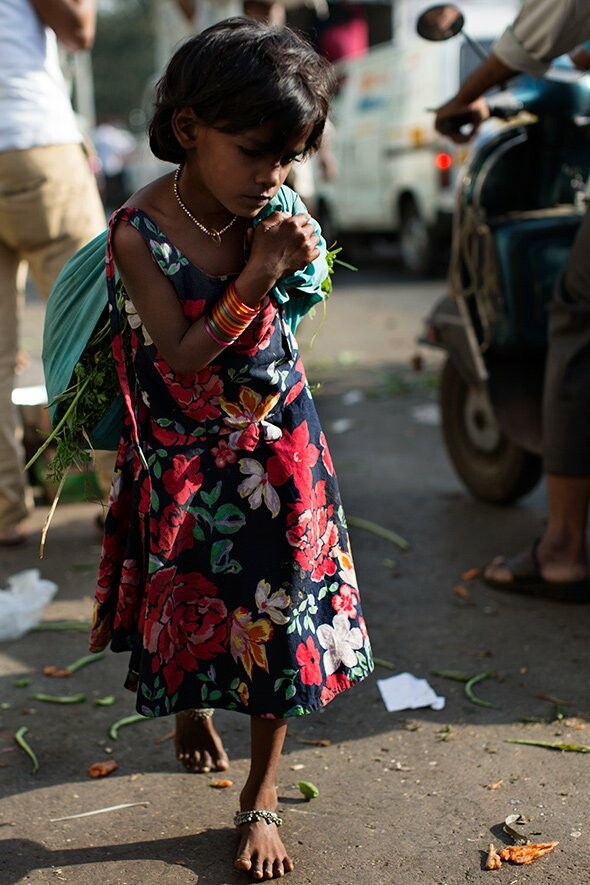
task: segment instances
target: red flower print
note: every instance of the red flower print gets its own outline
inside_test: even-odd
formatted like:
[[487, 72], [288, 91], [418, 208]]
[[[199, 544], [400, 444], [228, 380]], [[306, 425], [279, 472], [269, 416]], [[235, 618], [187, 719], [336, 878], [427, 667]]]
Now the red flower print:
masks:
[[298, 358], [294, 368], [295, 371], [299, 372], [301, 377], [296, 383], [292, 385], [285, 398], [285, 404], [288, 405], [295, 401], [305, 386], [306, 380], [305, 372], [301, 358]]
[[326, 469], [331, 476], [334, 475], [334, 469], [333, 464], [329, 450], [327, 444], [326, 438], [323, 432], [320, 432], [320, 443], [322, 447], [322, 460]]
[[142, 593], [143, 589], [142, 574], [137, 561], [132, 559], [126, 559], [123, 563], [122, 573], [119, 584], [118, 602], [116, 615], [114, 621], [114, 629], [130, 630], [137, 621], [142, 601]]
[[339, 672], [326, 676], [325, 684], [320, 695], [320, 704], [325, 705], [334, 699], [335, 696], [341, 692], [351, 687], [352, 684], [349, 678], [343, 673]]
[[153, 655], [152, 672], [162, 674], [168, 693], [174, 693], [182, 683], [185, 673], [197, 670], [200, 661], [213, 659], [216, 655], [226, 653], [229, 630], [227, 609], [223, 601], [217, 597], [217, 587], [200, 573], [178, 573], [174, 567], [160, 569], [152, 576], [148, 586], [149, 597], [144, 630], [144, 646]]
[[195, 421], [216, 420], [221, 414], [218, 405], [218, 399], [223, 393], [223, 383], [220, 377], [214, 373], [214, 366], [207, 366], [195, 374], [183, 375], [175, 374], [161, 357], [156, 357], [154, 363], [165, 381], [168, 391], [182, 410]]
[[301, 497], [306, 497], [311, 488], [312, 480], [311, 468], [316, 464], [319, 454], [319, 449], [314, 445], [310, 444], [307, 420], [303, 422], [294, 429], [293, 434], [284, 429], [282, 437], [273, 444], [273, 456], [267, 461], [267, 472], [272, 486], [282, 485], [289, 477], [293, 477], [296, 489], [303, 493]]
[[302, 568], [309, 572], [313, 581], [320, 582], [327, 576], [333, 576], [336, 571], [336, 563], [333, 557], [337, 554], [338, 530], [332, 518], [334, 508], [334, 504], [326, 505], [325, 481], [318, 481], [315, 489], [311, 490], [306, 509], [304, 504], [294, 504], [286, 522], [292, 526], [287, 532], [286, 537], [290, 544], [296, 548], [295, 558]]
[[200, 471], [200, 459], [197, 455], [189, 458], [182, 454], [177, 454], [172, 457], [172, 466], [163, 473], [162, 482], [166, 491], [178, 505], [185, 504], [201, 487], [203, 480], [203, 475]]
[[220, 438], [218, 446], [212, 448], [211, 451], [214, 457], [216, 467], [223, 469], [228, 464], [235, 463], [237, 456], [236, 451], [231, 448], [225, 440], [221, 439]]
[[204, 313], [207, 301], [204, 299], [191, 299], [184, 301], [183, 306], [184, 314], [190, 319], [194, 320], [200, 317]]
[[348, 585], [341, 585], [340, 592], [332, 597], [332, 606], [336, 612], [343, 612], [351, 619], [356, 618], [357, 614], [357, 605], [359, 601], [358, 592], [356, 589]]
[[165, 427], [152, 420], [151, 427], [155, 440], [167, 448], [191, 446], [195, 444], [196, 436], [189, 434], [179, 425], [174, 425]]
[[273, 323], [277, 313], [277, 306], [269, 299], [267, 303], [238, 339], [233, 346], [238, 353], [248, 356], [253, 356], [260, 350], [265, 350], [269, 345], [274, 330]]
[[161, 511], [150, 519], [150, 530], [153, 550], [157, 550], [160, 559], [171, 559], [180, 552], [191, 548], [194, 543], [194, 529], [197, 518], [172, 502]]
[[320, 665], [321, 656], [311, 636], [309, 636], [305, 643], [300, 643], [296, 650], [296, 658], [297, 662], [300, 666], [300, 676], [303, 683], [307, 685], [320, 685], [322, 682], [322, 675]]

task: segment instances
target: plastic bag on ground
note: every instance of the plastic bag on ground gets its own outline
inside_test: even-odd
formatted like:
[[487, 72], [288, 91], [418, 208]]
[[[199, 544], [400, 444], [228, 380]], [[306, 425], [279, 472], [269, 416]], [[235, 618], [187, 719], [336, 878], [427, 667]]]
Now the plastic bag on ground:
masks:
[[54, 582], [41, 578], [39, 569], [30, 569], [14, 574], [8, 578], [8, 588], [0, 588], [0, 641], [19, 639], [39, 623], [45, 608], [58, 590], [58, 586]]

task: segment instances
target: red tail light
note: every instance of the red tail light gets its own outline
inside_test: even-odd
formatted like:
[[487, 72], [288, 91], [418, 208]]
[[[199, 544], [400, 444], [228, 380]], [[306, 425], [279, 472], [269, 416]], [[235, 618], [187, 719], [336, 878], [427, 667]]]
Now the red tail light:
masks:
[[439, 183], [441, 188], [448, 188], [450, 185], [450, 172], [453, 162], [453, 158], [448, 152], [440, 152], [435, 155], [435, 165], [439, 172]]

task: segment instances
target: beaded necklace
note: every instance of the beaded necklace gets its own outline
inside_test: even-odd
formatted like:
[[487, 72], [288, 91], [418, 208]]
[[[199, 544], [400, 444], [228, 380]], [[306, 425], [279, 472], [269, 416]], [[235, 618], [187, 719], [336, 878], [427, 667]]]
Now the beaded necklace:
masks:
[[194, 224], [200, 230], [212, 239], [214, 243], [218, 248], [221, 244], [221, 237], [226, 231], [230, 229], [237, 219], [237, 214], [232, 218], [229, 223], [220, 230], [210, 229], [195, 218], [181, 198], [178, 185], [180, 173], [183, 166], [179, 166], [175, 171], [173, 183], [173, 191], [176, 199], [180, 207]]

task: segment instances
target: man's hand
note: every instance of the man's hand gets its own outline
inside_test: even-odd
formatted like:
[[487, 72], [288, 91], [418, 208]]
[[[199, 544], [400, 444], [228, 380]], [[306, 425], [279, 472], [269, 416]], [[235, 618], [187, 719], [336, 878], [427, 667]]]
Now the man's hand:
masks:
[[[476, 134], [483, 121], [489, 118], [490, 114], [489, 108], [484, 98], [480, 98], [467, 104], [457, 96], [436, 110], [435, 127], [439, 133], [448, 137], [454, 142], [459, 144], [469, 142]], [[462, 132], [461, 128], [468, 126], [467, 132]]]

